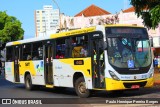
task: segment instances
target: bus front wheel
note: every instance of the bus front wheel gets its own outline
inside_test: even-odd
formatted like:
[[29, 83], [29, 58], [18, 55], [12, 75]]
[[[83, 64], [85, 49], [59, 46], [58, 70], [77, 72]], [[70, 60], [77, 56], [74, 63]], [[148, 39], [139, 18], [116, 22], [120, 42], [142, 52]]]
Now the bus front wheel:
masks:
[[86, 84], [84, 79], [85, 78], [81, 77], [77, 79], [75, 83], [75, 89], [78, 96], [84, 98], [89, 97], [90, 93], [90, 89], [89, 91], [86, 87]]
[[25, 86], [27, 90], [32, 90], [33, 88], [31, 77], [29, 74], [28, 74], [25, 79]]

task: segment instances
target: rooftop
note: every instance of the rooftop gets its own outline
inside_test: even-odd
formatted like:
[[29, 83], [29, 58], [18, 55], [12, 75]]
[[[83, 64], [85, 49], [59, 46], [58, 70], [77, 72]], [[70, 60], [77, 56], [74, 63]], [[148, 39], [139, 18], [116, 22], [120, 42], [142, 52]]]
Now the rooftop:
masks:
[[133, 6], [125, 10], [123, 10], [124, 13], [133, 12], [135, 12], [135, 8]]
[[104, 15], [112, 14], [107, 11], [99, 7], [92, 4], [92, 5], [83, 10], [77, 14], [76, 13], [75, 17], [80, 16], [84, 15], [82, 16], [86, 17], [97, 16]]

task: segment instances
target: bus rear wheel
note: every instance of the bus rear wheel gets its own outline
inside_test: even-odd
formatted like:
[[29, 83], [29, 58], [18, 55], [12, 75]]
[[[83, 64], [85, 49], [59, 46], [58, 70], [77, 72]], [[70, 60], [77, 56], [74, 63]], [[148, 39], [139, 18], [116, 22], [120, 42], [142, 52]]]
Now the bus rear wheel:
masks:
[[86, 87], [86, 84], [84, 79], [85, 78], [81, 77], [77, 79], [75, 83], [75, 89], [78, 96], [82, 98], [86, 98], [90, 96], [90, 89], [89, 91]]
[[29, 74], [28, 74], [25, 79], [25, 88], [28, 90], [32, 90], [33, 88], [31, 77]]

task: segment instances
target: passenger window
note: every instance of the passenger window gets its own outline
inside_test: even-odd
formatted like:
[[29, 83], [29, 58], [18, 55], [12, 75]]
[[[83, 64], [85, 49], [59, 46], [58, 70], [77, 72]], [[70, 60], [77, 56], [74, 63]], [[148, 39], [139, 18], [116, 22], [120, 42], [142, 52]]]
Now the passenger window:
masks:
[[86, 35], [82, 36], [76, 37], [72, 37], [72, 57], [74, 58], [83, 57], [87, 57], [88, 55], [88, 36]]
[[42, 60], [43, 58], [43, 46], [42, 42], [35, 42], [37, 43], [33, 43], [32, 46], [32, 56], [33, 60]]
[[23, 47], [23, 56], [22, 60], [31, 60], [32, 59], [31, 52], [31, 44], [24, 44]]
[[13, 53], [12, 55], [13, 51], [13, 47], [7, 47], [6, 50], [6, 55], [7, 53], [6, 60], [7, 62], [11, 62], [13, 58]]
[[66, 48], [65, 39], [57, 39], [56, 42], [56, 59], [63, 58], [65, 58], [65, 50]]

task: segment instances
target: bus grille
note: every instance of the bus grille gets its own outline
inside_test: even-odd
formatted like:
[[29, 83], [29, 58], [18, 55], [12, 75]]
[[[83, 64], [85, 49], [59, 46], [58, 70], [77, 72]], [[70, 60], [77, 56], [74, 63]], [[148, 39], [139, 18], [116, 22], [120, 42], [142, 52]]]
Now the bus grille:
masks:
[[145, 82], [138, 82], [128, 83], [124, 83], [122, 84], [126, 87], [124, 88], [131, 88], [133, 84], [134, 85], [139, 85], [140, 87], [144, 87], [146, 85], [147, 81], [143, 81]]

